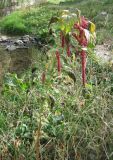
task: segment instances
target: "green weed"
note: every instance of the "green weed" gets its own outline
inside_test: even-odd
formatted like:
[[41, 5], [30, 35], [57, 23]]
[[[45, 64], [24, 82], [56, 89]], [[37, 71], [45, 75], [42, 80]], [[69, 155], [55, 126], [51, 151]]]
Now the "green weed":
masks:
[[[113, 79], [112, 68], [107, 64], [103, 66], [103, 65], [93, 60], [88, 60], [88, 68], [87, 72], [88, 76], [88, 83], [85, 89], [81, 86], [81, 80], [80, 67], [78, 67], [78, 61], [70, 67], [69, 63], [64, 60], [62, 74], [60, 77], [57, 75], [56, 68], [52, 66], [51, 61], [49, 61], [49, 65], [51, 69], [46, 71], [46, 80], [44, 84], [41, 83], [41, 79], [42, 73], [44, 66], [40, 67], [40, 71], [35, 71], [34, 79], [30, 79], [32, 75], [29, 70], [20, 80], [16, 75], [8, 74], [5, 79], [4, 86], [1, 97], [1, 105], [0, 109], [1, 113], [1, 120], [5, 122], [0, 126], [3, 133], [0, 140], [1, 142], [1, 154], [6, 160], [9, 156], [13, 158], [18, 159], [23, 156], [25, 160], [35, 159], [36, 155], [35, 151], [38, 147], [39, 152], [39, 156], [43, 159], [62, 159], [66, 158], [72, 160], [81, 158], [85, 160], [90, 159], [95, 159], [99, 160], [108, 158], [112, 160], [112, 136], [113, 138], [112, 129], [112, 114], [113, 116], [112, 107], [113, 92], [112, 79]], [[68, 71], [69, 70], [76, 75], [76, 82], [74, 82]], [[39, 127], [40, 129], [40, 137], [39, 134]], [[5, 112], [5, 117], [3, 116]]]

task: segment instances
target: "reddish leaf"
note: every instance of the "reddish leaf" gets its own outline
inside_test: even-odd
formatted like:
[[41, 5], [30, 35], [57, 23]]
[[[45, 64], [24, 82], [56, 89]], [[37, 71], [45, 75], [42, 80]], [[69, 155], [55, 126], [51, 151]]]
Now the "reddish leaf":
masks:
[[57, 68], [59, 73], [61, 72], [61, 66], [60, 55], [59, 51], [56, 51], [57, 64]]
[[82, 17], [81, 16], [81, 21], [80, 26], [85, 29], [89, 28], [88, 27], [89, 22], [86, 18]]

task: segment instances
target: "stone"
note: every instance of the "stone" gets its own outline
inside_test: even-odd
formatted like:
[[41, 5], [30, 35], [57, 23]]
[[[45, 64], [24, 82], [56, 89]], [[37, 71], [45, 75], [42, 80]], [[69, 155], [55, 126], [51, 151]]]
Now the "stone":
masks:
[[29, 35], [26, 35], [21, 38], [23, 39], [28, 39], [29, 41], [30, 37]]
[[25, 39], [24, 38], [23, 43], [27, 44], [30, 43], [29, 39]]
[[14, 43], [14, 44], [22, 46], [20, 45], [23, 45], [23, 41], [21, 40], [16, 40]]
[[104, 12], [104, 11], [100, 13], [100, 15], [105, 16], [107, 16], [107, 12]]
[[8, 39], [8, 37], [6, 36], [1, 36], [0, 38], [0, 42], [2, 42], [2, 43], [7, 41]]
[[17, 49], [18, 48], [14, 45], [8, 45], [6, 48], [7, 51], [13, 51]]

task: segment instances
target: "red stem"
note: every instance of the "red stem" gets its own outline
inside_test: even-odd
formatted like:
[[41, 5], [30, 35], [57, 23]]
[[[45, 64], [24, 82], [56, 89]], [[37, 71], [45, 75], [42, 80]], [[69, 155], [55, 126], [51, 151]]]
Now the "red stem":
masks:
[[59, 73], [61, 72], [61, 66], [60, 55], [59, 51], [56, 51], [57, 64], [57, 68]]
[[65, 37], [63, 33], [63, 32], [60, 33], [61, 39], [61, 47], [64, 48], [65, 42]]
[[71, 55], [70, 47], [68, 43], [67, 45], [67, 56], [70, 57]]

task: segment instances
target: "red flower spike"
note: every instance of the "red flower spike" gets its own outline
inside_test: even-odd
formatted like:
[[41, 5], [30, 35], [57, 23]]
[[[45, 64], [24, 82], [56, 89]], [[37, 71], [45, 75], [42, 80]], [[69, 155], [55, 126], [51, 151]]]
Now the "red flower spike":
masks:
[[86, 83], [86, 52], [82, 50], [81, 52], [81, 56], [82, 66], [82, 80], [84, 87]]
[[61, 66], [60, 55], [59, 51], [56, 51], [57, 64], [57, 68], [59, 73], [61, 72]]
[[89, 42], [85, 39], [84, 39], [80, 42], [81, 46], [87, 47], [88, 43]]
[[65, 37], [63, 33], [63, 32], [60, 33], [61, 41], [61, 47], [64, 48], [65, 42]]
[[79, 43], [80, 39], [78, 35], [75, 34], [77, 33], [72, 33], [72, 35]]
[[[88, 39], [87, 41], [84, 30], [85, 29], [88, 27], [88, 21], [83, 17], [81, 17], [81, 22], [80, 26], [77, 22], [74, 26], [74, 28], [78, 30], [79, 32], [79, 34], [74, 33], [72, 34], [74, 38], [78, 41], [79, 45], [83, 47], [87, 47], [88, 43]], [[86, 81], [86, 52], [82, 50], [81, 53], [82, 68], [82, 78], [83, 84], [85, 87]]]
[[77, 23], [75, 23], [74, 26], [74, 28], [80, 30], [78, 31], [83, 32], [83, 28]]
[[42, 74], [42, 80], [41, 78], [43, 85], [45, 82], [46, 76], [44, 71]]
[[71, 56], [71, 52], [69, 44], [67, 44], [67, 56], [70, 57]]
[[76, 35], [76, 33], [74, 33], [72, 34], [75, 39], [79, 42], [79, 45], [86, 47], [88, 44], [88, 42], [83, 32], [83, 34]]
[[81, 21], [80, 26], [85, 29], [89, 28], [88, 27], [89, 22], [83, 17], [81, 17]]

